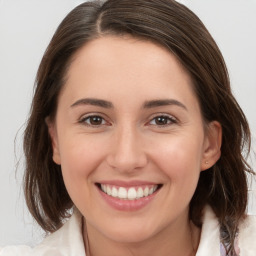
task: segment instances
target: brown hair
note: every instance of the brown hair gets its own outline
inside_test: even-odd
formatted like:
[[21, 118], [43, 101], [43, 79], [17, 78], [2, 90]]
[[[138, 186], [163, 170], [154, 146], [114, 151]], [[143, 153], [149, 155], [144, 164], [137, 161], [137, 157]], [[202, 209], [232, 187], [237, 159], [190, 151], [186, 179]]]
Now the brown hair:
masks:
[[35, 90], [30, 114], [24, 136], [24, 148], [26, 159], [26, 170], [24, 180], [24, 188], [27, 205], [32, 215], [45, 231], [53, 232], [61, 226], [63, 218], [67, 217], [69, 210], [73, 205], [64, 185], [60, 167], [53, 162], [51, 142], [45, 121], [47, 117], [54, 118], [57, 106], [57, 101], [62, 87], [65, 83], [65, 75], [74, 54], [87, 42], [101, 36], [108, 35], [116, 35], [121, 36], [127, 34], [143, 40], [149, 40], [165, 47], [178, 59], [190, 74], [193, 81], [194, 88], [200, 104], [205, 123], [215, 120], [221, 123], [223, 131], [222, 153], [218, 162], [207, 171], [201, 172], [197, 188], [190, 204], [190, 219], [200, 227], [202, 210], [206, 204], [210, 205], [218, 218], [221, 228], [221, 234], [223, 241], [229, 244], [228, 249], [233, 252], [233, 245], [239, 221], [244, 217], [247, 204], [247, 187], [246, 172], [252, 172], [241, 152], [249, 153], [250, 147], [250, 132], [246, 118], [232, 94], [227, 69], [220, 51], [210, 34], [196, 15], [183, 5], [171, 0], [110, 0], [105, 2], [97, 1], [83, 3], [70, 12], [57, 29], [43, 57], [37, 74]]

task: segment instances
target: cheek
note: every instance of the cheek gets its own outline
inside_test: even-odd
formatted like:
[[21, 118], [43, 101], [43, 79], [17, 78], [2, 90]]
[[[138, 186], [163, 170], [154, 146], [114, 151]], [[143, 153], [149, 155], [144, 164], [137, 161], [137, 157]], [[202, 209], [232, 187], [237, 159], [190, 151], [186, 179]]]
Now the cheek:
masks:
[[72, 140], [65, 140], [61, 146], [60, 155], [61, 153], [61, 165], [64, 181], [67, 188], [70, 194], [77, 193], [81, 193], [81, 190], [87, 190], [83, 192], [88, 192], [88, 185], [92, 182], [90, 177], [93, 172], [101, 162], [102, 156], [100, 151], [100, 147], [96, 147], [97, 143], [93, 142], [83, 136], [72, 137]]
[[174, 204], [176, 209], [175, 213], [179, 214], [187, 208], [193, 196], [197, 186], [200, 173], [201, 147], [196, 143], [192, 141], [184, 140], [180, 140], [176, 139], [178, 140], [173, 140], [171, 144], [170, 143], [161, 149], [158, 150], [158, 166], [159, 168], [165, 176], [166, 194], [168, 195], [166, 198], [166, 205], [167, 209], [173, 209]]
[[61, 164], [68, 170], [74, 172], [74, 170], [80, 174], [84, 173], [84, 174], [88, 175], [91, 169], [90, 167], [93, 165], [97, 165], [101, 157], [101, 149], [98, 145], [96, 138], [92, 139], [89, 137], [82, 134], [80, 135], [71, 135], [72, 138], [66, 138], [60, 146]]
[[191, 183], [196, 184], [201, 170], [200, 170], [202, 154], [202, 143], [199, 142], [203, 141], [200, 138], [196, 139], [184, 137], [180, 137], [176, 136], [178, 137], [167, 140], [163, 143], [159, 143], [158, 146], [154, 147], [154, 153], [151, 154], [154, 155], [154, 160], [160, 169], [164, 172], [168, 179], [170, 179], [173, 184], [179, 184], [180, 186], [184, 186]]

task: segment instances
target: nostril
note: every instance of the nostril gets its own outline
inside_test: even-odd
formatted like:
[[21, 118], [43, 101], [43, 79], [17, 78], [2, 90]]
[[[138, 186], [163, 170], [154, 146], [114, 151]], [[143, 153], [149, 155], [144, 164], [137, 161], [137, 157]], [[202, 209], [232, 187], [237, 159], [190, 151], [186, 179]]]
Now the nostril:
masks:
[[135, 152], [132, 156], [132, 154], [123, 154], [120, 152], [119, 152], [115, 155], [111, 155], [107, 158], [107, 162], [110, 167], [111, 165], [111, 168], [115, 169], [121, 172], [130, 172], [137, 171], [143, 168], [147, 165], [147, 156], [142, 153], [138, 153], [136, 156]]

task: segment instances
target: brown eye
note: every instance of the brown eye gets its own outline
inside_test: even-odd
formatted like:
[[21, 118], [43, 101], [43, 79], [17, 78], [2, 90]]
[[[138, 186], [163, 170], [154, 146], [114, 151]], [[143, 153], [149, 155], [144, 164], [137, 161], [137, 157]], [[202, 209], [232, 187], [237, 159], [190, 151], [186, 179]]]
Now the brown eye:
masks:
[[176, 123], [176, 119], [172, 118], [174, 117], [168, 116], [158, 116], [154, 118], [150, 121], [151, 126], [152, 125], [163, 126], [168, 125], [174, 123]]
[[97, 116], [93, 117], [91, 117], [89, 118], [90, 122], [90, 124], [94, 125], [98, 125], [102, 124], [102, 118]]
[[106, 122], [102, 117], [98, 116], [88, 116], [90, 117], [86, 117], [81, 120], [81, 123], [84, 123], [89, 126], [96, 126], [105, 125], [106, 123]]
[[157, 125], [164, 125], [168, 124], [168, 120], [169, 121], [167, 117], [164, 117], [160, 116], [162, 117], [157, 117], [155, 121]]

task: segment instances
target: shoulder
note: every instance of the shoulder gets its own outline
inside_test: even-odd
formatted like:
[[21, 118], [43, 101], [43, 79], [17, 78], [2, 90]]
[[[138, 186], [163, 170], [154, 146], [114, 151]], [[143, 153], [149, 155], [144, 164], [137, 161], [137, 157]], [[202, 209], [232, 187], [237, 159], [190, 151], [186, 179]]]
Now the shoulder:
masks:
[[198, 249], [196, 255], [197, 256], [202, 256], [209, 255], [209, 251], [211, 252], [211, 256], [212, 255], [220, 256], [220, 246], [219, 227], [219, 223], [217, 218], [210, 206], [207, 205], [203, 210], [202, 223], [201, 235]]
[[8, 246], [1, 248], [0, 249], [0, 256], [30, 256], [33, 249], [28, 246], [22, 245], [19, 246]]
[[85, 251], [82, 233], [82, 217], [80, 213], [75, 209], [73, 214], [71, 218], [57, 231], [51, 234], [44, 239], [42, 243], [33, 248], [26, 246], [15, 246], [5, 247], [0, 250], [0, 256], [45, 256], [71, 256], [69, 255], [78, 256], [85, 256]]
[[249, 215], [240, 223], [239, 228], [238, 242], [241, 254], [241, 255], [245, 255], [252, 256], [256, 255], [256, 216]]
[[33, 249], [33, 255], [42, 256], [67, 256], [71, 255], [78, 256], [85, 256], [85, 251], [82, 233], [82, 216], [78, 210], [74, 208], [74, 212], [70, 219], [57, 231], [51, 234], [45, 238], [43, 242], [34, 248]]
[[[220, 231], [219, 222], [216, 216], [210, 207], [206, 206], [203, 213], [203, 220], [202, 218], [203, 223], [201, 233], [200, 241], [198, 249], [196, 256], [203, 256], [208, 255], [209, 251], [213, 253], [210, 255], [226, 255], [220, 252], [222, 248], [220, 238]], [[241, 253], [238, 255], [252, 256], [256, 256], [256, 216], [248, 215], [244, 220], [240, 222], [239, 227], [239, 231], [237, 239], [237, 249]]]

